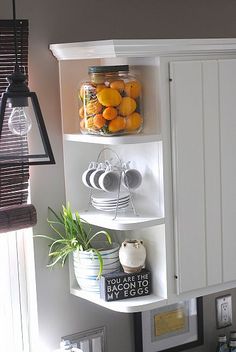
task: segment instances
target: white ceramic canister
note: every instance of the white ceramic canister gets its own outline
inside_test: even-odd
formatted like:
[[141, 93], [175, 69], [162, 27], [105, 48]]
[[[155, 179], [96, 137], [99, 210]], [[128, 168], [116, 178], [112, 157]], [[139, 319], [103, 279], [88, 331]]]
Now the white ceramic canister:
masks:
[[[73, 255], [74, 273], [79, 286], [81, 290], [92, 292], [99, 292], [100, 289], [99, 284], [98, 276], [100, 265], [99, 260], [97, 254], [90, 251], [84, 251], [74, 250]], [[106, 274], [120, 271], [119, 252], [119, 247], [120, 247], [118, 243], [113, 243], [108, 245], [107, 242], [99, 241], [94, 243], [95, 248], [99, 249], [101, 256], [103, 260], [103, 267], [102, 274]]]
[[124, 272], [129, 273], [134, 273], [139, 272], [141, 271], [145, 264], [146, 254], [146, 250], [143, 244], [143, 240], [130, 240], [128, 239], [123, 242], [120, 248], [119, 252], [119, 256], [120, 262], [124, 270]]

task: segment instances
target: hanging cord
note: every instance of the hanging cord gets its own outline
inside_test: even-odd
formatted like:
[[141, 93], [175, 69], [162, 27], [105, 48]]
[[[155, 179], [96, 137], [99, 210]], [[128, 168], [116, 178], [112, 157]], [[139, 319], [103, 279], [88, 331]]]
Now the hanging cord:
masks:
[[[20, 25], [20, 42], [19, 44], [21, 45], [18, 45], [17, 40], [17, 26], [15, 10], [15, 0], [13, 0], [13, 9], [14, 15], [13, 13], [14, 23], [14, 33], [15, 41], [16, 63], [17, 69], [19, 69], [18, 58], [18, 49], [20, 52], [20, 65], [22, 68], [23, 56], [22, 44], [23, 42], [23, 27], [21, 22]], [[28, 153], [28, 142], [24, 136], [20, 136], [20, 140], [21, 148], [20, 147], [22, 159], [23, 160], [24, 154], [25, 154], [24, 147], [26, 143], [27, 145], [27, 155]], [[21, 163], [21, 166], [22, 178], [21, 182], [22, 188], [25, 181], [25, 166], [23, 161]], [[21, 194], [21, 203], [22, 205], [24, 201], [23, 196], [23, 191]]]
[[[13, 8], [14, 28], [14, 34], [15, 50], [15, 54], [16, 66], [15, 70], [20, 70], [20, 66], [22, 69], [23, 65], [23, 25], [20, 21], [19, 26], [16, 20], [15, 1], [16, 0], [13, 0]], [[27, 154], [29, 153], [28, 148], [28, 141], [26, 136], [21, 136], [19, 137], [20, 141], [20, 150], [22, 158], [22, 162], [20, 164], [22, 177], [21, 182], [21, 186], [23, 187], [25, 181], [25, 177], [26, 175], [25, 170], [28, 174], [29, 170], [29, 166], [27, 170], [26, 169], [26, 165], [23, 161], [25, 153]], [[17, 41], [17, 31], [20, 31], [20, 39], [19, 44]], [[25, 200], [23, 198], [23, 191], [21, 194], [21, 204], [24, 204]], [[18, 56], [18, 50], [19, 52], [20, 65], [19, 67]], [[27, 151], [25, 151], [25, 148], [27, 148]], [[27, 199], [26, 202], [27, 204]]]
[[14, 31], [14, 39], [15, 55], [15, 70], [18, 70], [19, 69], [18, 64], [17, 46], [17, 32], [16, 15], [16, 11], [15, 0], [12, 0], [13, 14]]
[[[19, 50], [20, 62], [20, 67], [23, 68], [23, 25], [22, 21], [19, 21], [18, 27], [19, 26], [20, 37], [20, 41], [21, 42], [17, 43], [17, 53]], [[24, 74], [26, 73], [24, 72], [23, 72]]]

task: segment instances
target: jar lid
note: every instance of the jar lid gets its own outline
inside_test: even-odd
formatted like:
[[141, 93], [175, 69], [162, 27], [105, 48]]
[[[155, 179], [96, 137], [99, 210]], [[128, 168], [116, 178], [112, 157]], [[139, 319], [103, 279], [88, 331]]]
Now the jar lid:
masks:
[[114, 72], [125, 71], [129, 71], [129, 65], [118, 65], [114, 66], [89, 66], [88, 68], [88, 72], [91, 73], [103, 73]]
[[227, 340], [226, 335], [219, 335], [218, 337], [218, 341], [221, 342], [226, 342]]
[[233, 347], [235, 347], [236, 345], [236, 340], [230, 340], [230, 341], [229, 345]]

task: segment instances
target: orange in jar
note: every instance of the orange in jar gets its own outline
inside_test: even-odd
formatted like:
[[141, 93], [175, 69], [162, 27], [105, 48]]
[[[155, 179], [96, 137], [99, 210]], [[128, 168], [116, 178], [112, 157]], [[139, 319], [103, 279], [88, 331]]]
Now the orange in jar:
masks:
[[124, 89], [127, 96], [131, 97], [131, 98], [135, 99], [140, 96], [141, 92], [141, 86], [140, 82], [136, 81], [131, 81], [125, 84], [125, 89]]
[[84, 119], [80, 121], [80, 129], [83, 130], [85, 129], [85, 119]]
[[116, 81], [112, 81], [110, 84], [110, 88], [112, 88], [118, 90], [120, 92], [122, 92], [124, 90], [125, 86], [125, 84], [123, 80], [114, 80]]
[[139, 113], [135, 112], [127, 116], [126, 121], [126, 128], [124, 128], [128, 131], [133, 131], [138, 130], [141, 126], [143, 122], [143, 118], [142, 117]]
[[114, 120], [112, 119], [116, 118], [117, 114], [118, 114], [117, 109], [111, 106], [106, 108], [105, 108], [102, 114], [105, 119], [108, 120]]
[[93, 119], [93, 122], [94, 126], [98, 128], [99, 129], [103, 127], [105, 125], [106, 121], [103, 116], [102, 114], [96, 114]]
[[83, 101], [85, 93], [85, 85], [82, 85], [79, 92], [79, 96], [81, 99]]
[[87, 119], [85, 123], [85, 128], [90, 129], [94, 128], [93, 119], [93, 117], [91, 117]]
[[121, 95], [120, 94], [116, 89], [108, 88], [103, 88], [97, 95], [97, 96], [99, 103], [106, 107], [111, 106], [118, 106], [120, 103], [122, 99]]
[[99, 93], [102, 89], [106, 88], [106, 85], [104, 84], [98, 84], [96, 87], [96, 93]]
[[122, 98], [120, 105], [119, 104], [118, 109], [120, 113], [122, 116], [126, 116], [132, 114], [135, 110], [137, 106], [136, 101], [133, 99], [129, 97], [126, 97]]
[[80, 89], [79, 94], [79, 96], [83, 102], [85, 100], [88, 98], [89, 98], [90, 93], [95, 93], [95, 88], [90, 82], [87, 82], [83, 83]]
[[82, 120], [84, 117], [84, 107], [82, 106], [79, 110], [79, 115]]
[[86, 106], [86, 112], [88, 115], [92, 115], [97, 114], [102, 111], [102, 106], [96, 99], [94, 100], [89, 101], [87, 105]]
[[126, 122], [125, 118], [121, 116], [117, 116], [117, 117], [109, 122], [108, 130], [113, 133], [118, 132], [125, 129], [126, 123]]

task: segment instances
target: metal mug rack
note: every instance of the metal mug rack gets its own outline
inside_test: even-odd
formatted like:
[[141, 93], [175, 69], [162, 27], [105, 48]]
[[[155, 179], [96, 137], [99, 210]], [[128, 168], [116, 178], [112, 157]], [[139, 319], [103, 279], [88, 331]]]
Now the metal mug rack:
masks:
[[[128, 191], [130, 203], [134, 216], [139, 216], [137, 213], [136, 209], [134, 204], [133, 197], [129, 184], [126, 173], [126, 166], [130, 162], [126, 163], [123, 163], [121, 159], [117, 153], [112, 149], [108, 147], [104, 147], [99, 153], [96, 161], [97, 165], [101, 162], [102, 157], [105, 152], [108, 151], [112, 153], [115, 157], [117, 161], [116, 165], [109, 164], [113, 166], [115, 171], [119, 173], [119, 179], [117, 191], [117, 198], [116, 203], [115, 212], [113, 220], [117, 219], [119, 207], [118, 209], [120, 197], [122, 181], [122, 177], [124, 179]], [[94, 205], [92, 205], [92, 197], [95, 190], [92, 188], [90, 188], [88, 204], [86, 211], [89, 211], [89, 208]], [[110, 162], [108, 161], [104, 161], [103, 159], [103, 162], [108, 163]]]

